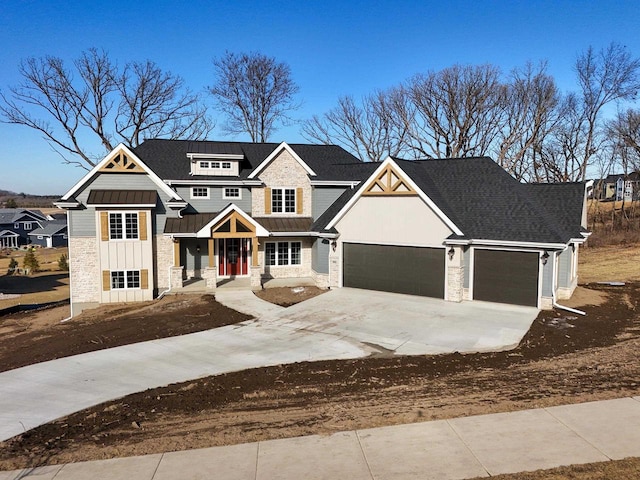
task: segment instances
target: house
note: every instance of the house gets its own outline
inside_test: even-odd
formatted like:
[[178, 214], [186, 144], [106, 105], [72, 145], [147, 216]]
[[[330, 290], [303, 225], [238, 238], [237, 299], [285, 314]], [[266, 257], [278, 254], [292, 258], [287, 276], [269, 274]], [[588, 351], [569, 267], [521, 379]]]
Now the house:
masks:
[[595, 181], [595, 196], [598, 200], [621, 201], [634, 201], [640, 199], [640, 173], [633, 171], [630, 175], [620, 174], [610, 174], [604, 179]]
[[68, 237], [67, 236], [67, 224], [66, 219], [55, 219], [46, 221], [42, 227], [39, 227], [29, 232], [30, 243], [36, 245], [49, 248], [67, 246]]
[[0, 210], [0, 248], [18, 248], [23, 245], [26, 245], [30, 243], [29, 233], [38, 228], [42, 228], [47, 223], [47, 217], [38, 210], [31, 210], [19, 208], [5, 208]]
[[310, 278], [320, 287], [353, 287], [435, 297], [450, 301], [479, 300], [550, 308], [556, 300], [569, 297], [577, 285], [577, 251], [586, 238], [585, 184], [522, 185], [489, 158], [408, 161], [390, 157], [380, 163], [363, 163], [338, 146], [322, 145], [162, 140], [148, 140], [132, 150], [120, 144], [68, 191], [55, 205], [68, 211], [72, 315], [101, 303], [150, 300], [167, 290], [180, 290], [188, 279], [201, 279], [210, 293], [223, 281], [245, 276], [254, 290], [273, 278]]

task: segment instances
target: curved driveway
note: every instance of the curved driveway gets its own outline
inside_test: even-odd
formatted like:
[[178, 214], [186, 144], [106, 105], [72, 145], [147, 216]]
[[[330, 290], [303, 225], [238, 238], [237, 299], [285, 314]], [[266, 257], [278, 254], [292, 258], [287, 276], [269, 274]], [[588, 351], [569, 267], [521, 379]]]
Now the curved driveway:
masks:
[[123, 346], [55, 360], [0, 373], [0, 441], [57, 418], [97, 404], [147, 389], [217, 374], [264, 366], [307, 361], [359, 358], [373, 354], [425, 354], [498, 350], [515, 347], [539, 312], [533, 308], [474, 302], [455, 304], [434, 299], [350, 289], [337, 289], [287, 309], [279, 309], [257, 300], [251, 292], [219, 290], [216, 295], [218, 300], [238, 310], [261, 314], [259, 319], [197, 333]]

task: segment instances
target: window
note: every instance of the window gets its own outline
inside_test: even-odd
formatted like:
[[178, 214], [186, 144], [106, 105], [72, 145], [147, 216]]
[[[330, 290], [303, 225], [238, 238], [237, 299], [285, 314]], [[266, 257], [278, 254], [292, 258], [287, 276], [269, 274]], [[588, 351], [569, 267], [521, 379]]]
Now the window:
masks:
[[140, 288], [140, 270], [129, 270], [127, 271], [111, 271], [111, 289], [129, 289]]
[[31, 230], [32, 228], [32, 222], [24, 222], [23, 225], [23, 229], [26, 230]]
[[42, 240], [43, 238], [43, 236], [42, 235], [38, 235], [37, 238], [38, 240]]
[[280, 188], [276, 189], [272, 189], [272, 213], [296, 213], [296, 193], [295, 189], [285, 189]]
[[210, 164], [209, 161], [200, 161], [199, 163], [199, 167], [202, 168], [208, 169]]
[[241, 193], [240, 188], [236, 187], [227, 187], [229, 188], [224, 188], [223, 194], [223, 198], [226, 199], [240, 199], [241, 197]]
[[200, 198], [208, 199], [209, 197], [209, 188], [207, 187], [192, 187], [191, 192], [191, 199]]
[[222, 162], [221, 166], [223, 170], [224, 169], [231, 169], [231, 162]]
[[138, 214], [134, 212], [131, 213], [127, 212], [123, 213], [119, 212], [117, 213], [109, 213], [109, 237], [111, 240], [124, 239], [139, 239], [138, 226]]
[[268, 266], [274, 266], [301, 265], [301, 242], [267, 242], [265, 245], [265, 264]]
[[211, 162], [211, 168], [215, 169], [219, 169], [220, 167], [220, 162]]

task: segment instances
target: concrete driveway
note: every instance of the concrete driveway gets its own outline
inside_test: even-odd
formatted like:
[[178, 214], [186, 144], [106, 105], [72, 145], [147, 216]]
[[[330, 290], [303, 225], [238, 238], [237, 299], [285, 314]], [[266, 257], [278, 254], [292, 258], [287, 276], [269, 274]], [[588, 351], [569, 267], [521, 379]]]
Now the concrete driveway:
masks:
[[219, 291], [218, 300], [239, 310], [253, 310], [253, 314], [264, 314], [258, 319], [198, 333], [129, 345], [55, 360], [0, 373], [0, 440], [4, 440], [44, 423], [97, 404], [151, 388], [208, 376], [251, 368], [296, 362], [358, 358], [378, 353], [419, 354], [497, 350], [516, 346], [537, 315], [537, 309], [475, 302], [456, 304], [425, 298], [349, 289], [337, 289], [287, 309], [273, 308], [246, 291]]

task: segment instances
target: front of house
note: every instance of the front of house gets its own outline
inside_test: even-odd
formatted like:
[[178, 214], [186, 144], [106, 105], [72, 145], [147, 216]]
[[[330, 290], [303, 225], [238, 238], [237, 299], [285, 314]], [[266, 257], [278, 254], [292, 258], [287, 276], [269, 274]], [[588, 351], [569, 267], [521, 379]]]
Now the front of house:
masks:
[[577, 283], [578, 246], [586, 240], [584, 184], [526, 186], [518, 183], [489, 158], [408, 161], [390, 158], [378, 164], [363, 163], [338, 146], [198, 141], [148, 140], [132, 151], [120, 144], [55, 204], [68, 211], [69, 254], [72, 315], [101, 303], [151, 300], [167, 290], [180, 290], [189, 279], [203, 279], [209, 293], [226, 280], [246, 277], [254, 290], [273, 278], [310, 279], [320, 287], [353, 287], [435, 297], [451, 301], [478, 300], [521, 304], [547, 308], [571, 294]]

